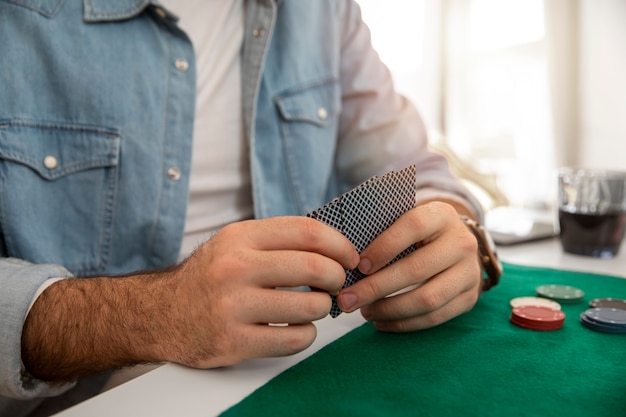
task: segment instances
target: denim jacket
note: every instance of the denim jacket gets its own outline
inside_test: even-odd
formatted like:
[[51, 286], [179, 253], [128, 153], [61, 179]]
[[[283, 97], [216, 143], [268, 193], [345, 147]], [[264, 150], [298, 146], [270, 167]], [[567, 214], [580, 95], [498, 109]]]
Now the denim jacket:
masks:
[[[195, 98], [195, 65], [193, 48], [187, 36], [177, 26], [177, 18], [157, 3], [146, 0], [0, 0], [0, 396], [0, 415], [7, 396], [24, 399], [58, 395], [72, 384], [53, 387], [28, 375], [20, 361], [20, 339], [23, 323], [35, 291], [47, 278], [117, 274], [175, 264], [180, 249], [186, 209]], [[304, 214], [369, 177], [416, 163], [418, 188], [434, 188], [454, 193], [478, 206], [449, 173], [444, 158], [429, 152], [422, 121], [413, 107], [393, 90], [390, 74], [371, 47], [368, 28], [362, 23], [358, 7], [350, 0], [247, 0], [242, 76], [244, 126], [249, 148], [255, 217]]]

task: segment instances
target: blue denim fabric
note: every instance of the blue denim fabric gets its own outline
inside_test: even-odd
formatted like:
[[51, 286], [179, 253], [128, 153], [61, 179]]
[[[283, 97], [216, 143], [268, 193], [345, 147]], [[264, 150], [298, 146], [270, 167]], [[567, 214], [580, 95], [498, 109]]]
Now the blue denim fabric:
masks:
[[[182, 237], [186, 209], [195, 98], [195, 64], [192, 43], [176, 24], [176, 17], [149, 0], [0, 0], [0, 333], [0, 395], [0, 414], [9, 407], [9, 397], [25, 399], [56, 395], [72, 386], [52, 387], [29, 376], [20, 361], [20, 331], [35, 290], [49, 277], [108, 275], [168, 266], [176, 262]], [[369, 31], [361, 21], [359, 8], [350, 0], [247, 0], [246, 5], [246, 32], [243, 50], [243, 101], [245, 132], [249, 143], [255, 217], [304, 214], [371, 176], [416, 163], [418, 187], [433, 187], [460, 195], [479, 207], [448, 172], [445, 159], [428, 151], [423, 123], [411, 104], [394, 92], [390, 75], [370, 45]]]

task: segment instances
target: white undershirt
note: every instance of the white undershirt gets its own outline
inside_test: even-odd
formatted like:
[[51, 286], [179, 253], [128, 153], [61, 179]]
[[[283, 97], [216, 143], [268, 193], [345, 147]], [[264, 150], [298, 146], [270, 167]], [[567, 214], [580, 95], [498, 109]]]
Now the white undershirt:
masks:
[[185, 225], [185, 233], [180, 255], [181, 260], [220, 228], [229, 223], [252, 217], [253, 213], [247, 143], [244, 138], [241, 92], [241, 51], [244, 34], [244, 0], [161, 0], [162, 4], [179, 17], [179, 27], [186, 32], [192, 42], [196, 56], [197, 89], [189, 199]]

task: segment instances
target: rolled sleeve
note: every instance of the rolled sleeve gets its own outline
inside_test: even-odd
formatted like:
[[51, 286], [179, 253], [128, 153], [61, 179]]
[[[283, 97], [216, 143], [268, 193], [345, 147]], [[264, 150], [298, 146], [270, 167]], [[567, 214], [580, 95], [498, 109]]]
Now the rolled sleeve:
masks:
[[21, 339], [23, 326], [31, 305], [39, 290], [49, 279], [60, 278], [67, 278], [73, 276], [67, 270], [57, 265], [47, 264], [33, 264], [14, 258], [3, 258], [0, 263], [0, 395], [20, 399], [30, 399], [40, 397], [56, 396], [71, 388], [73, 384], [51, 385], [32, 376], [26, 371], [21, 359]]
[[391, 170], [398, 170], [412, 164], [416, 166], [416, 189], [432, 197], [437, 195], [463, 203], [482, 219], [482, 206], [463, 184], [450, 171], [448, 161], [444, 156], [430, 149], [426, 127], [419, 113], [413, 104], [395, 90], [391, 74], [372, 46], [369, 29], [362, 20], [359, 7], [353, 2], [346, 2], [342, 20], [343, 40], [341, 54], [341, 67], [342, 107], [336, 160], [340, 179], [347, 184], [342, 184], [346, 189], [374, 175], [380, 175]]
[[454, 182], [449, 182], [445, 181], [438, 181], [432, 184], [438, 188], [430, 187], [426, 187], [416, 190], [416, 204], [428, 200], [439, 200], [444, 199], [454, 201], [465, 206], [481, 223], [484, 223], [484, 212], [481, 204], [470, 192], [459, 186], [459, 184]]

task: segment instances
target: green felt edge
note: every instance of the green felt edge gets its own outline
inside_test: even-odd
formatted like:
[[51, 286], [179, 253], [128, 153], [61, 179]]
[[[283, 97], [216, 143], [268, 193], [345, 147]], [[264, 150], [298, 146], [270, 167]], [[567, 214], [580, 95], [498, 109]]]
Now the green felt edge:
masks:
[[[484, 295], [472, 311], [436, 328], [408, 334], [387, 334], [376, 331], [370, 323], [362, 325], [276, 377], [239, 403], [224, 412], [222, 416], [314, 416], [337, 415], [379, 416], [468, 416], [626, 416], [626, 336], [594, 332], [581, 326], [577, 319], [592, 298], [605, 297], [626, 298], [626, 279], [603, 275], [523, 266], [505, 263], [502, 282]], [[534, 295], [534, 288], [544, 284], [565, 284], [580, 287], [586, 294], [584, 303], [562, 305], [567, 317], [563, 329], [550, 332], [526, 330], [509, 323], [509, 299], [518, 296]]]

